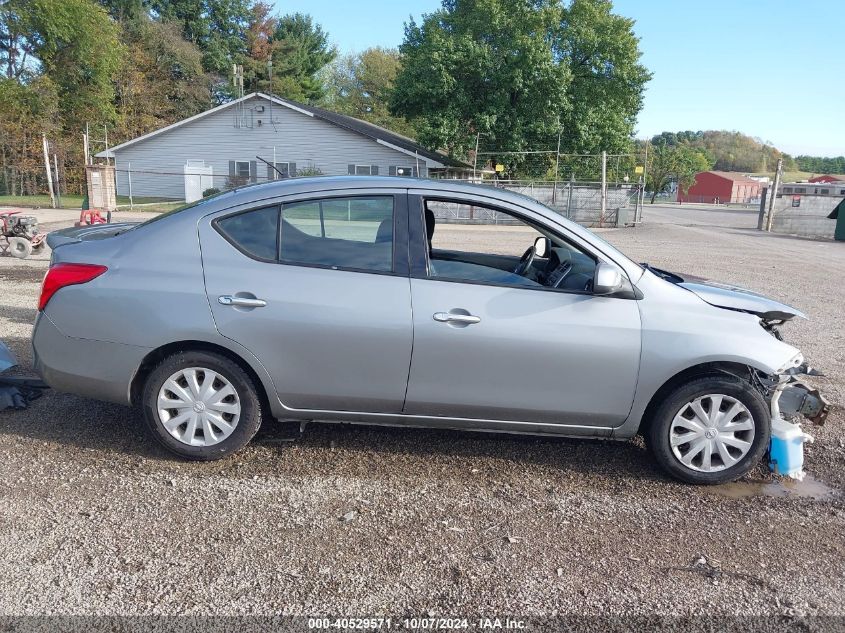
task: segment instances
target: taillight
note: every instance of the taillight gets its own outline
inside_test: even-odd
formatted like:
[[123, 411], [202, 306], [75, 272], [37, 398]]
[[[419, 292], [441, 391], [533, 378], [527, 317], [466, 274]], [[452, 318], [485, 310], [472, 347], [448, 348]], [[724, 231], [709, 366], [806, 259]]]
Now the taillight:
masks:
[[106, 266], [89, 264], [71, 263], [58, 263], [49, 269], [43, 281], [41, 293], [37, 310], [42, 311], [55, 293], [62, 288], [67, 286], [87, 283], [109, 270]]

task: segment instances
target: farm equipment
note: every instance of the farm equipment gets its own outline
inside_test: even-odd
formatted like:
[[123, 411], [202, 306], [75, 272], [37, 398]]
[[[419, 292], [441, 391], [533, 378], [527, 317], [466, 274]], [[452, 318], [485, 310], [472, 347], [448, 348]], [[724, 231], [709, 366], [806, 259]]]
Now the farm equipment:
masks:
[[33, 253], [39, 253], [45, 246], [45, 235], [38, 232], [38, 220], [33, 216], [25, 216], [16, 211], [1, 211], [0, 216], [0, 254], [9, 254], [22, 260]]
[[101, 214], [100, 210], [94, 209], [83, 209], [80, 214], [79, 221], [74, 224], [78, 227], [109, 223], [109, 219], [107, 219], [110, 214], [107, 214], [107, 218], [104, 218]]

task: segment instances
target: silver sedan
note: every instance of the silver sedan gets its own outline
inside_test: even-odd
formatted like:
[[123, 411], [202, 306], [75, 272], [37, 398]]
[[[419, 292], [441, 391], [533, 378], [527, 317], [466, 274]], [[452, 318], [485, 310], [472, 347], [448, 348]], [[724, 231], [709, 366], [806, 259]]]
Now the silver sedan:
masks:
[[[217, 460], [247, 445], [264, 419], [336, 421], [549, 435], [625, 439], [641, 432], [660, 465], [674, 477], [693, 483], [717, 483], [740, 478], [760, 460], [769, 446], [772, 393], [783, 391], [783, 381], [808, 369], [799, 351], [782, 341], [777, 327], [801, 312], [756, 294], [636, 264], [599, 237], [531, 199], [491, 187], [403, 178], [340, 177], [298, 179], [239, 188], [140, 224], [113, 224], [63, 230], [48, 236], [54, 255], [43, 285], [33, 339], [37, 371], [56, 389], [142, 408], [153, 435], [167, 448], [186, 459]], [[455, 224], [456, 218], [487, 218], [485, 225]]]

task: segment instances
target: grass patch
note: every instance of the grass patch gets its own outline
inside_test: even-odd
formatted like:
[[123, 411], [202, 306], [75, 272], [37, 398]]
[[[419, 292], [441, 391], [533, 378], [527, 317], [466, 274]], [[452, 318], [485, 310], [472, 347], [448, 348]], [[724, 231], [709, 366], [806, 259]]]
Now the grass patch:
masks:
[[[5, 195], [0, 196], [0, 206], [7, 206], [27, 208], [51, 208], [51, 203], [49, 195], [44, 194], [42, 195], [21, 195], [19, 196]], [[68, 209], [77, 209], [81, 207], [83, 197], [78, 195], [61, 195], [61, 208]]]

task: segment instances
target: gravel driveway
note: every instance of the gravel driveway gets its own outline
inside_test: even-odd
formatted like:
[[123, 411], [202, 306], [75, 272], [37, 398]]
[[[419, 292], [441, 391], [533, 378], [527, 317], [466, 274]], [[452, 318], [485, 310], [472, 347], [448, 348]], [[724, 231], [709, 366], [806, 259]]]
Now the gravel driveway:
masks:
[[[265, 425], [248, 449], [226, 461], [205, 464], [176, 461], [152, 443], [136, 411], [50, 391], [26, 411], [0, 412], [0, 614], [287, 614], [497, 616], [592, 615], [771, 615], [799, 623], [804, 615], [845, 615], [845, 438], [842, 409], [838, 406], [805, 453], [810, 477], [802, 486], [775, 482], [762, 470], [742, 482], [711, 489], [676, 484], [658, 470], [640, 442], [583, 441], [314, 424], [294, 443], [283, 425]], [[785, 326], [784, 336], [830, 377], [817, 379], [832, 403], [845, 403], [845, 245], [756, 233], [756, 213], [647, 207], [644, 224], [634, 229], [604, 230], [602, 235], [639, 261], [744, 285], [800, 307], [812, 320]], [[0, 257], [0, 335], [20, 358], [24, 371], [32, 367], [28, 339], [48, 255], [26, 261]], [[69, 224], [69, 219], [40, 213], [46, 229]], [[839, 620], [812, 620], [834, 626]]]

